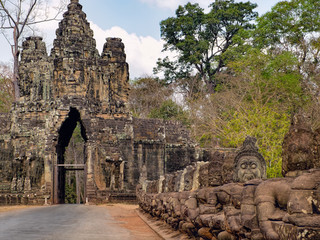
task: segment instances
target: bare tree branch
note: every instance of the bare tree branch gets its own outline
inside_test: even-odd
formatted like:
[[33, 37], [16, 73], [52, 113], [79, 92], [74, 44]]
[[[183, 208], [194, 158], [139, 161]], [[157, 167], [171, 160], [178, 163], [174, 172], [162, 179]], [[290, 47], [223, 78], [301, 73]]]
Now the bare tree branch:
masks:
[[[21, 42], [24, 35], [27, 29], [33, 31], [35, 26], [40, 23], [48, 22], [50, 21], [57, 20], [58, 16], [65, 10], [66, 4], [65, 0], [60, 0], [60, 3], [58, 7], [54, 8], [56, 11], [54, 16], [50, 17], [48, 9], [47, 1], [35, 0], [0, 0], [0, 29], [7, 42], [10, 44], [14, 61], [13, 73], [13, 83], [15, 87], [15, 99], [18, 100], [20, 96], [18, 80], [19, 59]], [[12, 37], [10, 38], [4, 33], [11, 31]]]

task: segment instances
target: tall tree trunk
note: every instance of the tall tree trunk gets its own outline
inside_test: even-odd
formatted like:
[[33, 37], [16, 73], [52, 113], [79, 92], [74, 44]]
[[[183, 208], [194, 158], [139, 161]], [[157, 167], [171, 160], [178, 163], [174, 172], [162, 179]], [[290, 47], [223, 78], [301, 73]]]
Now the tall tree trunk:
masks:
[[211, 94], [215, 93], [216, 83], [216, 82], [212, 80], [210, 80], [214, 78], [214, 76], [210, 76], [208, 77], [204, 75], [204, 77], [203, 77], [207, 90], [208, 93]]
[[19, 73], [18, 75], [19, 69], [19, 58], [18, 60], [19, 53], [16, 53], [18, 54], [14, 56], [14, 67], [13, 82], [15, 94], [15, 100], [18, 101], [20, 97], [20, 92], [19, 85], [18, 80], [19, 82]]
[[13, 83], [14, 87], [15, 95], [15, 101], [18, 101], [20, 97], [20, 92], [19, 85], [18, 80], [19, 82], [19, 53], [20, 55], [19, 46], [19, 33], [17, 28], [15, 26], [13, 33], [14, 45], [10, 48], [12, 48], [12, 52], [14, 59]]

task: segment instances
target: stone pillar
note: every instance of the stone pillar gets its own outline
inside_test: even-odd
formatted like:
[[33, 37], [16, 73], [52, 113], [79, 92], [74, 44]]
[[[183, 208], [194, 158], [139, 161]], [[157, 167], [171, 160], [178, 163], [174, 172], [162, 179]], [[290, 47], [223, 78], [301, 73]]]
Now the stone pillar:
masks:
[[17, 189], [17, 179], [18, 178], [14, 177], [11, 182], [11, 192], [15, 192]]
[[[165, 145], [164, 143], [163, 148], [159, 147], [157, 156], [158, 160], [158, 168], [159, 174], [158, 178], [159, 180], [158, 193], [161, 193], [163, 188], [163, 182], [165, 178], [165, 165], [163, 156], [164, 156], [165, 149]], [[162, 140], [164, 140], [165, 136], [163, 133], [164, 137]], [[162, 131], [165, 132], [165, 130]]]
[[22, 178], [18, 178], [17, 183], [16, 187], [17, 185], [17, 192], [19, 193], [23, 192], [24, 188], [24, 183]]
[[125, 163], [123, 160], [120, 165], [120, 169], [119, 184], [119, 188], [120, 190], [124, 190], [124, 167]]
[[[143, 169], [144, 165], [143, 160], [143, 151], [142, 144], [139, 144], [137, 148], [137, 155], [138, 165], [139, 169], [142, 169], [142, 171], [140, 171], [139, 184], [141, 184], [141, 185], [145, 182], [146, 178], [145, 173]], [[145, 170], [146, 172], [146, 169]]]
[[30, 192], [31, 190], [31, 182], [29, 177], [26, 177], [24, 181], [24, 192]]
[[114, 161], [111, 165], [110, 173], [111, 175], [110, 184], [110, 188], [111, 190], [115, 190], [116, 181], [115, 176], [115, 169], [116, 167]]
[[91, 141], [87, 141], [86, 146], [86, 157], [87, 171], [88, 179], [91, 178], [93, 178], [94, 168], [94, 158], [93, 160], [94, 148], [93, 143]]
[[[52, 165], [54, 162], [54, 160], [51, 154], [49, 154], [45, 156], [44, 161], [44, 168], [45, 180], [45, 184], [47, 185], [51, 185], [52, 181], [52, 175], [53, 177], [52, 172], [53, 170]], [[50, 163], [51, 161], [51, 165]], [[48, 184], [49, 183], [51, 184]]]
[[90, 204], [92, 202], [96, 202], [97, 197], [97, 193], [96, 191], [97, 189], [94, 177], [94, 163], [95, 147], [92, 141], [87, 141], [86, 146], [86, 158], [87, 156], [86, 163], [87, 168], [86, 185], [86, 204]]

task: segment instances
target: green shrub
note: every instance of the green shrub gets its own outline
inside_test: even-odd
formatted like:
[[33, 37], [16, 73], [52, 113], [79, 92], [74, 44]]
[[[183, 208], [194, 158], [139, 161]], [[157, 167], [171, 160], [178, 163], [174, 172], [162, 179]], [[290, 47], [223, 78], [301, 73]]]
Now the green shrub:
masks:
[[242, 111], [234, 111], [229, 115], [230, 120], [225, 122], [226, 123], [223, 127], [221, 132], [218, 137], [224, 147], [240, 147], [247, 136], [251, 136], [256, 137], [260, 153], [264, 156], [267, 164], [267, 174], [268, 178], [277, 177], [281, 177], [282, 156], [282, 143], [285, 135], [288, 131], [290, 124], [290, 118], [289, 114], [283, 113], [279, 113], [276, 109], [265, 106], [259, 106], [247, 105], [247, 108], [242, 108]]
[[160, 107], [161, 108], [155, 108], [151, 110], [148, 116], [148, 117], [153, 118], [157, 118], [167, 120], [177, 120], [182, 122], [183, 124], [188, 125], [189, 125], [187, 114], [182, 108], [181, 106], [180, 106], [172, 100], [170, 99], [165, 101], [164, 101]]

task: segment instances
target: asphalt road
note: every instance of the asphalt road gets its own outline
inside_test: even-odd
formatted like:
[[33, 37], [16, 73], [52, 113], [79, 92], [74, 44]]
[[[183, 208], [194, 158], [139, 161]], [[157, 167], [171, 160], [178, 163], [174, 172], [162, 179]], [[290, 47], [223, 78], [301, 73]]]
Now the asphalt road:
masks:
[[103, 240], [121, 240], [132, 239], [130, 231], [124, 228], [109, 214], [107, 209], [102, 207], [96, 206], [74, 205], [58, 205], [54, 206], [33, 208], [10, 212], [1, 213], [0, 218], [0, 240]]

